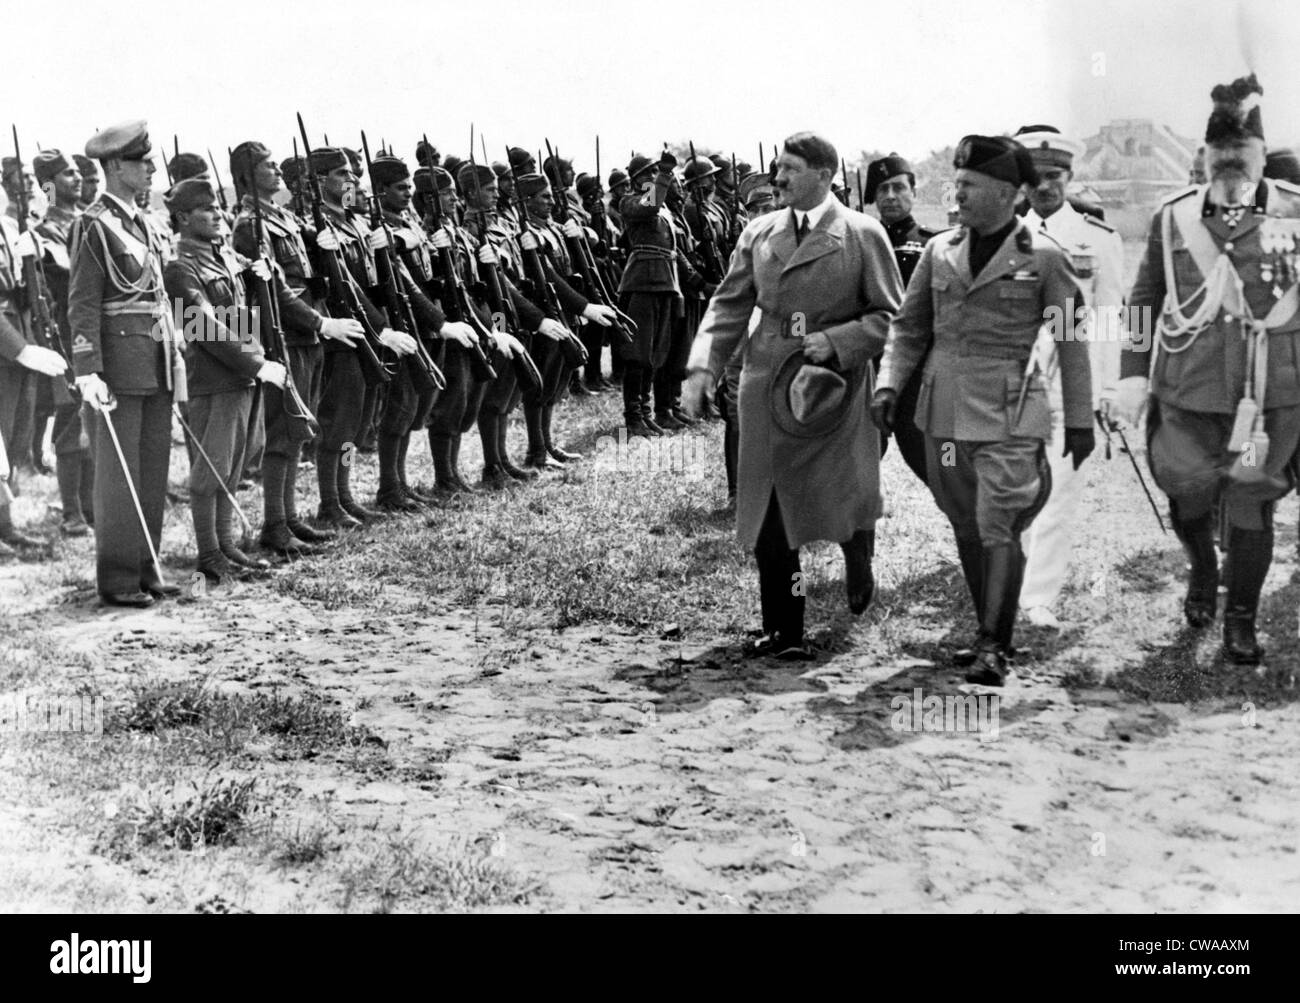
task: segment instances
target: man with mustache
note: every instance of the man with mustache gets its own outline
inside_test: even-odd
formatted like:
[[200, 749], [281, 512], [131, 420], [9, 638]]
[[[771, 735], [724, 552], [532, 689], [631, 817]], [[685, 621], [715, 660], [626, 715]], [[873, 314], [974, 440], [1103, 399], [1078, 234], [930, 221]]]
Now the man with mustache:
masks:
[[1253, 75], [1213, 89], [1214, 106], [1205, 134], [1205, 167], [1209, 181], [1167, 198], [1155, 216], [1129, 306], [1159, 315], [1154, 345], [1135, 341], [1122, 352], [1116, 411], [1124, 420], [1135, 424], [1147, 409], [1148, 459], [1157, 485], [1170, 497], [1170, 521], [1192, 564], [1183, 612], [1192, 628], [1206, 628], [1215, 621], [1220, 574], [1213, 537], [1217, 516], [1226, 553], [1223, 654], [1233, 664], [1255, 665], [1264, 655], [1255, 633], [1258, 604], [1272, 557], [1274, 507], [1295, 483], [1292, 462], [1300, 437], [1300, 316], [1297, 312], [1297, 253], [1300, 249], [1300, 188], [1285, 181], [1264, 179], [1265, 145], [1258, 100], [1263, 91]]

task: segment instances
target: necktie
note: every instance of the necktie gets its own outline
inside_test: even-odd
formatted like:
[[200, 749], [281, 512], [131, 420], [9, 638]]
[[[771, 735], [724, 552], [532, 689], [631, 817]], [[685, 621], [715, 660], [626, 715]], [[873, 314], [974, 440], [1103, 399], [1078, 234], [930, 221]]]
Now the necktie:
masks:
[[796, 229], [796, 240], [797, 246], [805, 239], [809, 232], [809, 216], [805, 213], [802, 218], [802, 221]]

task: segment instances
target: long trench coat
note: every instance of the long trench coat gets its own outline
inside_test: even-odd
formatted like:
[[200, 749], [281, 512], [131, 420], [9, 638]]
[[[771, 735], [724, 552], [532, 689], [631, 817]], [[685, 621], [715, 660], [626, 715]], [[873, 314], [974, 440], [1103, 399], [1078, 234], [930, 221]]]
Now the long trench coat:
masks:
[[[867, 414], [872, 387], [870, 359], [883, 349], [891, 319], [901, 306], [903, 286], [890, 241], [878, 221], [832, 202], [816, 226], [800, 243], [796, 241], [792, 210], [782, 209], [752, 221], [741, 236], [726, 276], [712, 300], [694, 341], [689, 368], [709, 370], [716, 379], [744, 338], [738, 400], [740, 430], [736, 527], [740, 542], [748, 548], [755, 544], [774, 490], [791, 548], [819, 540], [846, 542], [858, 529], [872, 529], [880, 514], [879, 437]], [[772, 418], [771, 384], [780, 363], [798, 344], [791, 331], [824, 332], [835, 350], [834, 365], [848, 380], [853, 400], [842, 423], [823, 436], [808, 438], [788, 434]], [[747, 338], [754, 307], [762, 311], [757, 328]]]

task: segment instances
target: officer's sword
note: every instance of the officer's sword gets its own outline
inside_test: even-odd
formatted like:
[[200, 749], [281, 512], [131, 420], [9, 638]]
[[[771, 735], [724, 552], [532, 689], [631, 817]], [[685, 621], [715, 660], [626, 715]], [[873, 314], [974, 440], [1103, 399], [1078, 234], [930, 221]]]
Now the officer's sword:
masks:
[[160, 585], [166, 585], [159, 558], [150, 533], [135, 486], [132, 480], [126, 460], [109, 410], [103, 408], [100, 412], [104, 420], [119, 460], [124, 478], [128, 487], [153, 564], [154, 570]]
[[246, 536], [251, 539], [252, 535], [252, 526], [235, 497], [231, 492], [197, 437], [182, 416], [178, 405], [173, 404], [172, 412], [209, 468], [222, 491], [226, 495], [243, 526]]
[[[1155, 501], [1150, 491], [1132, 450], [1130, 449], [1121, 426], [1115, 424], [1114, 432], [1119, 435], [1122, 447], [1127, 454], [1140, 484], [1162, 531], [1167, 536], [1168, 531]], [[1099, 410], [1095, 411], [1094, 416], [1106, 440], [1107, 448], [1107, 459], [1111, 459], [1111, 429]]]

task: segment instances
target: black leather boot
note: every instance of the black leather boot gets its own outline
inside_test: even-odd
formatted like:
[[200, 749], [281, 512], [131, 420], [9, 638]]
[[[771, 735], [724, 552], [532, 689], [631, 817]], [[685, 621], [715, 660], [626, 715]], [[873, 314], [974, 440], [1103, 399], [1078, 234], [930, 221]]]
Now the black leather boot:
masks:
[[874, 594], [875, 585], [872, 567], [874, 552], [875, 534], [874, 530], [857, 530], [849, 541], [841, 545], [845, 560], [846, 589], [850, 611], [856, 616], [864, 612], [868, 606]]
[[1223, 645], [1224, 658], [1236, 665], [1258, 665], [1262, 659], [1263, 651], [1256, 638], [1255, 629], [1259, 599], [1272, 557], [1274, 538], [1272, 529], [1248, 530], [1232, 527], [1229, 531], [1226, 581], [1227, 591], [1224, 614]]
[[993, 686], [1002, 686], [1009, 671], [1011, 643], [1023, 575], [1024, 557], [1018, 542], [984, 548], [982, 586], [983, 608], [980, 620], [980, 632], [975, 659], [965, 677], [967, 682]]
[[[956, 541], [964, 578], [972, 599], [977, 623], [981, 621], [983, 609], [983, 545], [978, 537], [966, 538], [958, 537]], [[971, 665], [977, 657], [977, 647], [973, 646], [956, 650], [953, 656], [954, 663], [960, 666]]]
[[1184, 606], [1185, 617], [1189, 625], [1198, 629], [1210, 626], [1216, 618], [1219, 575], [1213, 532], [1213, 513], [1208, 513], [1191, 520], [1181, 519], [1176, 504], [1170, 503], [1170, 520], [1176, 536], [1182, 544], [1191, 564]]
[[508, 415], [500, 415], [497, 425], [497, 454], [501, 468], [513, 480], [525, 482], [537, 479], [538, 473], [534, 470], [524, 470], [513, 463], [510, 457], [507, 445], [508, 425]]

